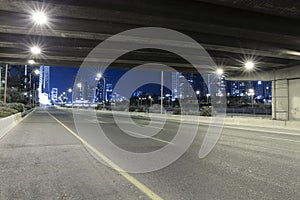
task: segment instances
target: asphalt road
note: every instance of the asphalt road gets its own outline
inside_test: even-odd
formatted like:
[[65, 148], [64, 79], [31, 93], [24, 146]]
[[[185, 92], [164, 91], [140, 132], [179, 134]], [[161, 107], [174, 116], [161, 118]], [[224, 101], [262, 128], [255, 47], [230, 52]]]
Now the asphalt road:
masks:
[[[129, 174], [131, 178], [142, 184], [163, 199], [299, 199], [300, 195], [300, 135], [297, 131], [272, 129], [259, 129], [243, 127], [231, 127], [225, 126], [220, 139], [211, 153], [205, 159], [199, 159], [198, 153], [208, 127], [207, 125], [200, 125], [193, 143], [179, 159], [170, 165], [160, 170], [142, 174]], [[0, 141], [0, 199], [150, 199], [143, 190], [137, 189], [139, 185], [131, 182], [123, 175], [97, 161], [86, 149], [79, 140], [72, 135], [70, 131], [77, 132], [71, 110], [49, 108], [37, 110], [29, 116]], [[97, 116], [98, 122], [110, 140], [122, 149], [133, 152], [142, 153], [158, 150], [170, 142], [177, 132], [179, 121], [168, 120], [161, 132], [151, 138], [143, 139], [135, 138], [124, 133], [117, 127], [111, 114], [99, 112]], [[102, 142], [92, 135], [87, 135], [85, 140], [95, 147]], [[136, 117], [133, 119], [137, 124], [148, 125], [148, 119], [143, 117]], [[183, 125], [187, 131], [191, 123], [184, 123]], [[82, 117], [88, 120], [92, 119], [87, 115]], [[125, 119], [121, 123], [126, 123]], [[69, 128], [69, 131], [63, 125]]]

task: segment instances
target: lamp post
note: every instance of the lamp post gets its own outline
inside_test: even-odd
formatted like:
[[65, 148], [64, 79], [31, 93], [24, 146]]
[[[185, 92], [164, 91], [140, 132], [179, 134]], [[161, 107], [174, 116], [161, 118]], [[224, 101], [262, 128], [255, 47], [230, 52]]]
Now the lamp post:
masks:
[[207, 100], [207, 104], [209, 104], [209, 100], [210, 94], [206, 94]]
[[82, 83], [77, 83], [77, 87], [79, 88], [79, 99], [82, 100]]
[[[37, 69], [35, 70], [29, 74], [30, 88], [30, 104], [31, 104], [35, 105], [36, 103], [36, 87], [35, 80], [32, 85], [32, 75], [36, 75], [36, 76], [40, 74], [40, 71]], [[32, 95], [32, 91], [33, 89], [33, 93]]]
[[0, 100], [1, 102], [1, 98], [2, 92], [1, 93], [2, 87], [2, 76], [1, 78], [2, 72], [2, 67], [0, 64]]
[[4, 101], [3, 99], [4, 104], [6, 104], [7, 96], [7, 84], [8, 70], [8, 64], [6, 64], [5, 67], [5, 75], [4, 90]]
[[253, 109], [254, 100], [254, 97], [255, 93], [254, 89], [249, 89], [247, 94], [251, 97], [251, 103]]
[[150, 103], [150, 107], [152, 107], [152, 98], [153, 97], [149, 96]]

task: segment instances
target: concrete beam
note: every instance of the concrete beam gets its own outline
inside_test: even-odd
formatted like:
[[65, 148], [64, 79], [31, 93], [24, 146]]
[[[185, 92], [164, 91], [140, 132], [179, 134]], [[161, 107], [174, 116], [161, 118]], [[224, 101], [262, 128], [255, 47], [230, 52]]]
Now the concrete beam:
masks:
[[289, 67], [290, 68], [279, 69], [271, 71], [261, 71], [245, 73], [244, 74], [239, 76], [235, 76], [227, 77], [227, 80], [238, 81], [259, 81], [257, 80], [266, 81], [280, 80], [293, 79], [299, 79], [300, 77], [300, 64], [299, 66]]

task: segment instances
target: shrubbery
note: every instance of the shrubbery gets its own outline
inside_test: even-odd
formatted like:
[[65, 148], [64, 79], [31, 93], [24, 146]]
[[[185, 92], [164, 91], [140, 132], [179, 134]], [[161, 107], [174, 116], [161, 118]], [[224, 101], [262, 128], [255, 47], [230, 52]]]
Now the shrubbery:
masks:
[[7, 117], [14, 114], [18, 113], [18, 110], [10, 108], [11, 107], [0, 107], [0, 117]]
[[25, 107], [24, 104], [20, 103], [11, 103], [7, 104], [7, 108], [8, 106], [9, 108], [17, 110], [19, 112], [24, 112], [25, 111]]
[[212, 107], [210, 106], [208, 107], [203, 107], [200, 111], [200, 116], [212, 116]]
[[9, 103], [5, 104], [2, 102], [0, 102], [0, 117], [5, 117], [15, 114], [19, 112], [23, 112], [32, 108], [33, 108], [33, 106], [27, 105], [25, 106], [24, 104], [20, 103]]

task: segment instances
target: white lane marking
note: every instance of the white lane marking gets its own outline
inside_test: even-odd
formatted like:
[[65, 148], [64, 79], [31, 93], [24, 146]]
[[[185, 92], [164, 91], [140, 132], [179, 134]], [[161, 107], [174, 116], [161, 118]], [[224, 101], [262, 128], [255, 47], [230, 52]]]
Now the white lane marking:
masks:
[[127, 130], [124, 131], [129, 132], [135, 135], [137, 135], [145, 137], [145, 139], [150, 139], [165, 143], [169, 144], [173, 144], [173, 143], [163, 140], [153, 137], [149, 137], [142, 134]]
[[300, 143], [300, 141], [287, 139], [285, 138], [277, 138], [265, 136], [259, 136], [261, 137], [275, 140], [289, 141], [290, 142]]
[[84, 119], [87, 121], [93, 123], [101, 123], [104, 124], [109, 122], [107, 122], [95, 119], [89, 120], [91, 119]]
[[271, 130], [262, 130], [258, 129], [248, 128], [245, 127], [245, 128], [238, 127], [226, 125], [223, 127], [229, 128], [242, 130], [246, 130], [260, 132], [271, 133], [278, 134], [291, 135], [296, 136], [300, 136], [300, 134], [293, 133], [287, 132], [276, 131], [274, 130], [275, 131]]

